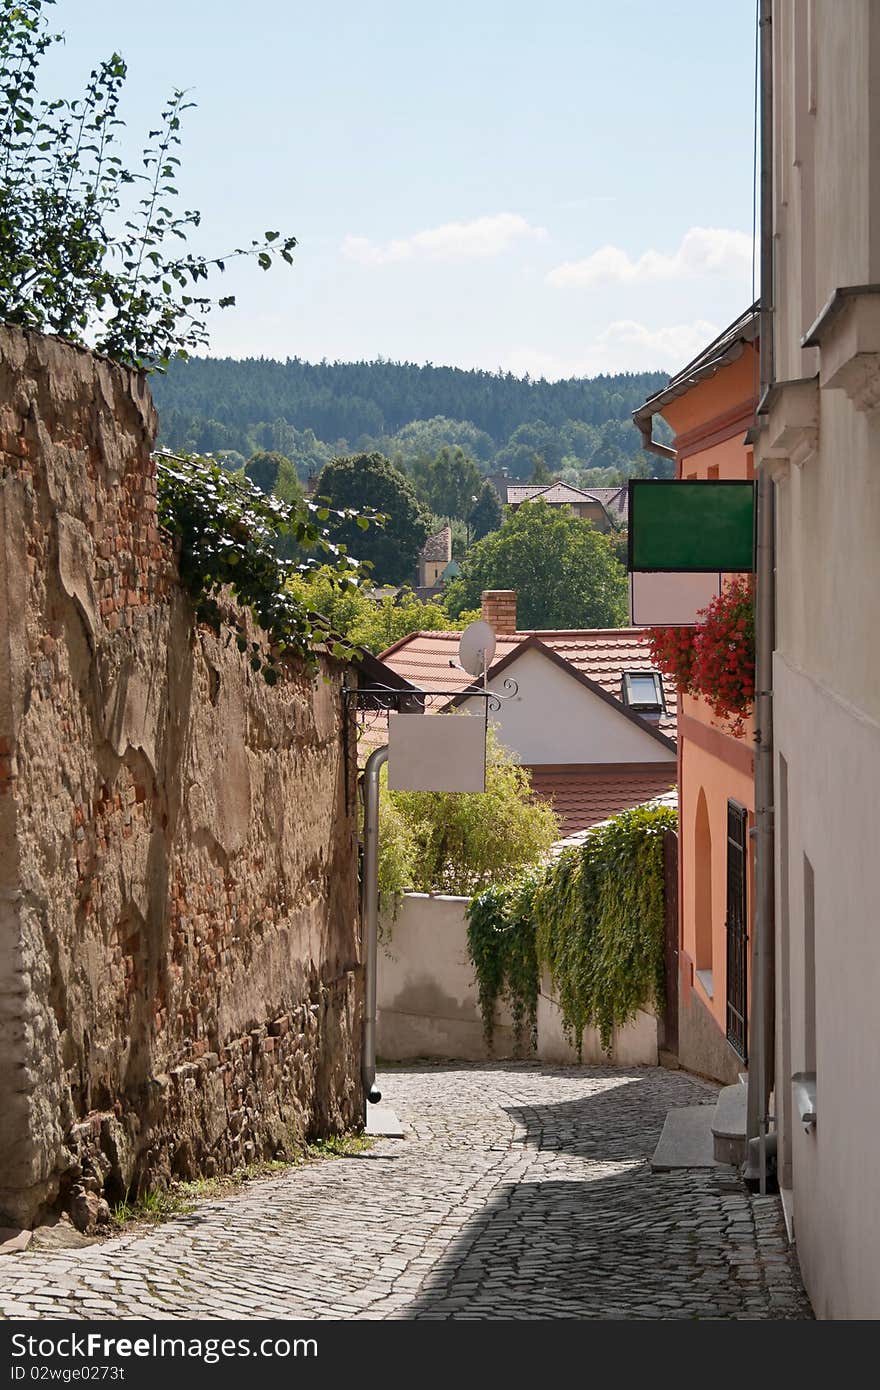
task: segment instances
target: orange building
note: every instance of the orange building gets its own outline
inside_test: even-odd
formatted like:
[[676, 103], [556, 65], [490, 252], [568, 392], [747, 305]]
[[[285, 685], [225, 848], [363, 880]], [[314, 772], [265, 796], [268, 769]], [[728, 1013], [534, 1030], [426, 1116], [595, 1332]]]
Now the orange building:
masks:
[[[749, 719], [741, 736], [729, 734], [700, 697], [682, 696], [678, 724], [679, 857], [679, 985], [677, 1053], [683, 1066], [726, 1082], [735, 1082], [748, 1057], [749, 945], [753, 907], [753, 849], [749, 833], [754, 821], [753, 728]], [[661, 414], [673, 430], [677, 478], [689, 480], [745, 480], [753, 478], [752, 448], [744, 443], [756, 408], [758, 314], [752, 307], [633, 415], [648, 448], [661, 451], [651, 438], [653, 415]]]

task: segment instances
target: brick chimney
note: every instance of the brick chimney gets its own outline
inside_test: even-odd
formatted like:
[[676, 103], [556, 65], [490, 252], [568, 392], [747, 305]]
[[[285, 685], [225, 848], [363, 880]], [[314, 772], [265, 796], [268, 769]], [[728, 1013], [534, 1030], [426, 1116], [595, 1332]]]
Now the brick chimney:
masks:
[[489, 623], [497, 635], [511, 635], [517, 630], [517, 598], [516, 591], [504, 590], [491, 590], [482, 592], [481, 601], [481, 618]]

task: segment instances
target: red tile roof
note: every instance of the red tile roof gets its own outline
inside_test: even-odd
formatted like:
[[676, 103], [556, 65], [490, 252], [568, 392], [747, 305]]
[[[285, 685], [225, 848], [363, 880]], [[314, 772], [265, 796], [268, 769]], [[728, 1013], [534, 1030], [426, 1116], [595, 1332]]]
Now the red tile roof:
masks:
[[[620, 699], [622, 673], [626, 670], [650, 669], [652, 665], [647, 648], [647, 635], [643, 629], [620, 629], [524, 631], [497, 638], [494, 665], [508, 656], [532, 634], [575, 669], [592, 680], [616, 700]], [[418, 632], [402, 639], [381, 655], [381, 660], [419, 688], [449, 690], [451, 696], [472, 683], [472, 678], [456, 666], [450, 666], [450, 660], [457, 661], [460, 634], [455, 632]], [[663, 682], [667, 711], [658, 725], [660, 731], [673, 739], [676, 734], [677, 690], [674, 681], [664, 676]]]
[[550, 800], [560, 818], [562, 834], [568, 836], [605, 820], [610, 816], [660, 796], [676, 784], [676, 763], [671, 761], [666, 763], [622, 764], [592, 764], [534, 767], [530, 768], [533, 793], [542, 799]]

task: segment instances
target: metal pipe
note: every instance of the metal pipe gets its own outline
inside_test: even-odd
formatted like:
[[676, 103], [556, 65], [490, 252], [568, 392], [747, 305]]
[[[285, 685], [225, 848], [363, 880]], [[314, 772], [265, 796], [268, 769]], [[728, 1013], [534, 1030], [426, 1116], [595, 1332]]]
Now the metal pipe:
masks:
[[[755, 618], [756, 646], [755, 699], [755, 790], [756, 898], [752, 946], [752, 1004], [750, 1015], [749, 1081], [747, 1103], [747, 1140], [758, 1140], [760, 1192], [766, 1192], [767, 1159], [766, 1142], [769, 1123], [769, 1098], [773, 1086], [775, 1001], [774, 992], [775, 877], [774, 872], [773, 660], [775, 641], [775, 545], [774, 484], [765, 467], [760, 467], [757, 482]], [[774, 378], [773, 323], [772, 92], [772, 0], [760, 0], [761, 105], [761, 398], [765, 398]]]
[[364, 774], [364, 848], [361, 910], [364, 927], [364, 954], [365, 976], [363, 1051], [361, 1073], [366, 1100], [374, 1104], [381, 1100], [381, 1093], [375, 1086], [376, 1063], [377, 977], [378, 925], [379, 898], [378, 891], [379, 803], [380, 776], [381, 768], [388, 758], [388, 745], [373, 750], [367, 762]]
[[633, 419], [642, 436], [642, 444], [643, 450], [652, 452], [664, 458], [675, 460], [677, 456], [674, 448], [664, 445], [653, 439], [653, 415], [646, 420], [639, 417], [638, 412], [634, 412]]

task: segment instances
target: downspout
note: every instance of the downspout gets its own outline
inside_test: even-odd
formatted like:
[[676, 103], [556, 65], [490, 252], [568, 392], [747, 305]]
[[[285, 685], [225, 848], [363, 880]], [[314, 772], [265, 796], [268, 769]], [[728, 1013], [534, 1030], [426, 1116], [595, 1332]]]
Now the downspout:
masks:
[[361, 909], [364, 928], [364, 948], [365, 982], [363, 1047], [361, 1074], [365, 1098], [374, 1104], [381, 1100], [381, 1093], [375, 1086], [376, 1066], [378, 914], [379, 906], [378, 891], [379, 800], [380, 772], [388, 757], [388, 745], [373, 750], [366, 764], [363, 781], [364, 793], [364, 847]]
[[666, 459], [676, 460], [676, 452], [674, 448], [664, 445], [653, 439], [653, 416], [649, 416], [646, 420], [637, 413], [639, 412], [634, 412], [633, 417], [642, 437], [642, 446], [644, 450], [654, 453]]
[[[759, 468], [756, 489], [756, 562], [755, 793], [756, 903], [752, 947], [752, 995], [747, 1124], [749, 1155], [746, 1176], [758, 1180], [761, 1193], [766, 1193], [767, 1161], [766, 1142], [769, 1125], [769, 1100], [774, 1080], [775, 1041], [774, 954], [775, 938], [773, 690], [773, 655], [775, 643], [775, 543], [774, 484], [764, 465]], [[772, 0], [760, 0], [761, 105], [761, 306], [760, 339], [761, 399], [765, 397], [775, 377], [773, 331], [774, 290], [772, 180]]]

